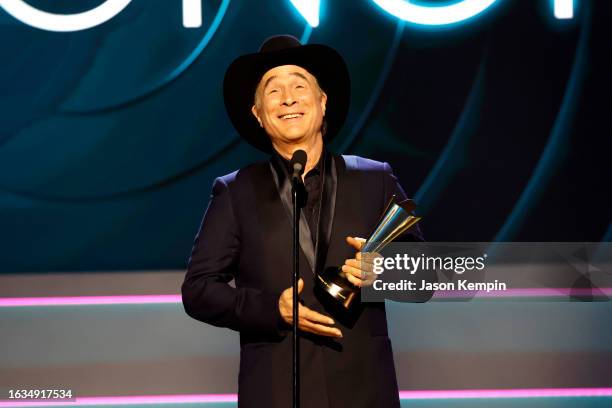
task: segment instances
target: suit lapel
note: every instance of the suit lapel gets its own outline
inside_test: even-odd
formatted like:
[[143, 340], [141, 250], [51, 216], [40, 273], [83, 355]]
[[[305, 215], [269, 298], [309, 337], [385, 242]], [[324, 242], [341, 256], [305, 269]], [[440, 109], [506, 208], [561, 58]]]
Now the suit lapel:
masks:
[[319, 212], [317, 243], [315, 253], [317, 254], [316, 265], [316, 270], [319, 271], [324, 267], [332, 232], [335, 215], [336, 205], [338, 176], [337, 165], [338, 156], [327, 153], [325, 157], [324, 168], [324, 176], [323, 193], [321, 205]]
[[[275, 155], [270, 162], [270, 170], [277, 192], [280, 197], [286, 218], [291, 226], [293, 225], [293, 211], [291, 185], [290, 178], [286, 168]], [[309, 265], [311, 272], [314, 273], [315, 263], [315, 249], [312, 242], [311, 233], [305, 215], [301, 211], [299, 225], [299, 240], [301, 249]], [[280, 213], [275, 216], [278, 217]]]
[[366, 214], [363, 200], [362, 185], [360, 181], [360, 175], [356, 164], [346, 165], [344, 156], [334, 156], [334, 160], [336, 164], [337, 184], [333, 218], [330, 231], [325, 260], [320, 267], [331, 266], [340, 266], [347, 257], [353, 257], [355, 252], [346, 242], [346, 236], [356, 236], [367, 238], [368, 230], [368, 226], [364, 216]]

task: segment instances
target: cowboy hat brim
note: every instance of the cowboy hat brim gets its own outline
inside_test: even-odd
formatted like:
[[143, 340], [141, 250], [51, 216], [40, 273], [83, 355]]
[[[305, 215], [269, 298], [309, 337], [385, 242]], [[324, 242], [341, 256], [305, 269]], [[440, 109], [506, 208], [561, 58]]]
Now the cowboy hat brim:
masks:
[[289, 47], [271, 51], [248, 54], [240, 57], [230, 64], [225, 75], [223, 85], [224, 100], [227, 113], [233, 125], [243, 139], [259, 150], [270, 153], [272, 149], [269, 137], [253, 115], [251, 109], [254, 103], [255, 90], [261, 78], [269, 70], [280, 65], [297, 65], [307, 70], [316, 78], [320, 86], [327, 96], [327, 101], [325, 118], [327, 126], [324, 138], [327, 143], [339, 132], [347, 116], [350, 99], [350, 82], [348, 69], [344, 60], [333, 48], [318, 44], [308, 44]]

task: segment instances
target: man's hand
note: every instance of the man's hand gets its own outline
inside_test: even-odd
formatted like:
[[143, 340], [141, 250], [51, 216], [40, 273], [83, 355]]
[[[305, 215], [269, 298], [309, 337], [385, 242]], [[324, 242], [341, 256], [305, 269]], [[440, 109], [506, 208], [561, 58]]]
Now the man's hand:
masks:
[[[329, 325], [334, 325], [334, 320], [307, 307], [300, 304], [298, 306], [298, 328], [303, 331], [325, 336], [336, 337], [342, 337], [341, 331], [337, 328]], [[279, 301], [279, 308], [282, 318], [289, 324], [293, 324], [293, 288], [289, 287], [282, 292]], [[298, 282], [298, 294], [302, 292], [304, 285], [304, 281], [300, 278]]]
[[349, 281], [354, 285], [360, 287], [372, 285], [377, 276], [373, 271], [373, 259], [382, 255], [373, 252], [371, 253], [362, 253], [361, 249], [366, 240], [362, 238], [348, 236], [346, 239], [347, 243], [353, 247], [357, 252], [354, 258], [345, 260], [342, 270]]

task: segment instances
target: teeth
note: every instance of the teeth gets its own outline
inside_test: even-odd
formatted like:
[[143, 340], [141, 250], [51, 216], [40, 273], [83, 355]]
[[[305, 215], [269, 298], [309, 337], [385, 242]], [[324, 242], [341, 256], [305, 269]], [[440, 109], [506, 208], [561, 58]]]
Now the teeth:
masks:
[[297, 114], [291, 114], [283, 115], [282, 114], [281, 119], [288, 119], [300, 117], [303, 115], [300, 113], [295, 113]]

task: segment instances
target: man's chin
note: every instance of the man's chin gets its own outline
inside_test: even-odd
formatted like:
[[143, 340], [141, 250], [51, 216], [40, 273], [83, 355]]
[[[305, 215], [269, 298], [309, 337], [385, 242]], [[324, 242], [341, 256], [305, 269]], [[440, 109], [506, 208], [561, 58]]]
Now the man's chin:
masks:
[[[311, 140], [312, 136], [308, 133], [303, 131], [297, 131], [297, 129], [293, 131], [289, 131], [281, 134], [279, 132], [278, 136], [273, 138], [275, 144], [293, 145], [298, 144], [304, 144]], [[314, 137], [316, 138], [316, 134]]]
[[289, 132], [285, 134], [284, 134], [282, 138], [282, 139], [285, 143], [292, 144], [301, 143], [306, 141], [307, 139], [306, 135], [302, 132]]

